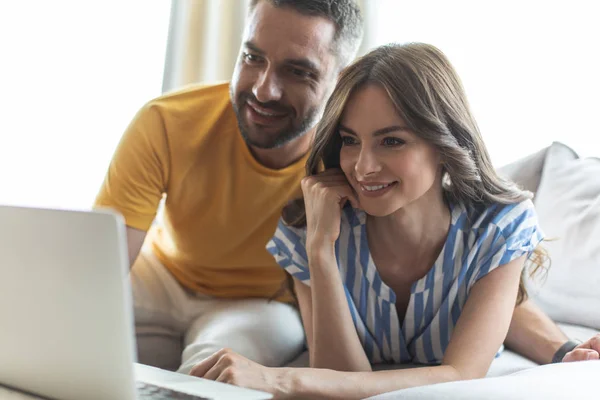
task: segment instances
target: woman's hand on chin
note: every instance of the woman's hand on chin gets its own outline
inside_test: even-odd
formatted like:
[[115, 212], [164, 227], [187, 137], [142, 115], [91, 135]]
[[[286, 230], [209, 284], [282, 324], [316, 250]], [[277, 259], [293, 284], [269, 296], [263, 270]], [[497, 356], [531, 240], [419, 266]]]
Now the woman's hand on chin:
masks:
[[350, 202], [354, 208], [358, 208], [359, 203], [356, 194], [348, 182], [343, 172], [339, 169], [329, 169], [319, 174], [307, 177], [303, 179], [301, 184], [304, 197], [307, 223], [307, 247], [320, 246], [332, 247], [339, 236], [340, 232], [341, 210], [346, 202]]

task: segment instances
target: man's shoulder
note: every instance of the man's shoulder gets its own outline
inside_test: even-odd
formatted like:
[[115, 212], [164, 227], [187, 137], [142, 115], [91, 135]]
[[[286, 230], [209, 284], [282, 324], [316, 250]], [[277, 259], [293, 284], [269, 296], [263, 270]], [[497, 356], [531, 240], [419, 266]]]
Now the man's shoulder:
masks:
[[170, 141], [183, 141], [188, 144], [197, 144], [197, 140], [213, 131], [222, 134], [226, 132], [237, 132], [237, 120], [230, 99], [228, 82], [214, 84], [201, 84], [191, 85], [163, 95], [147, 102], [141, 110], [140, 115], [150, 116], [155, 125], [163, 128]]
[[157, 101], [179, 100], [189, 98], [189, 97], [194, 98], [198, 96], [220, 97], [229, 98], [229, 81], [219, 81], [221, 82], [205, 83], [196, 83], [187, 85], [175, 90], [167, 92], [155, 99]]
[[188, 114], [196, 118], [200, 115], [207, 113], [222, 112], [231, 107], [228, 82], [219, 82], [211, 84], [195, 84], [186, 86], [177, 90], [166, 93], [148, 102], [147, 107], [152, 108], [157, 107], [164, 115], [165, 113], [180, 117]]

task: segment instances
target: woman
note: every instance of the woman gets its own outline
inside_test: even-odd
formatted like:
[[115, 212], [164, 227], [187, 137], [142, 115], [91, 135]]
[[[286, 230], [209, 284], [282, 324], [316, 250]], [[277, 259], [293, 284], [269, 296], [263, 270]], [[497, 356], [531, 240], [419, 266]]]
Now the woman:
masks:
[[[543, 258], [538, 246], [543, 239], [529, 194], [497, 176], [468, 105], [459, 79], [446, 57], [435, 47], [424, 44], [382, 46], [355, 62], [342, 73], [316, 132], [314, 147], [307, 163], [307, 176], [302, 182], [303, 202], [287, 208], [268, 249], [292, 277], [307, 337], [311, 369], [266, 369], [225, 351], [198, 365], [192, 374], [271, 391], [278, 397], [339, 398], [362, 398], [398, 389], [441, 382], [484, 377], [506, 335], [515, 305], [527, 296], [521, 280], [526, 262], [532, 260], [536, 270]], [[415, 363], [429, 365], [420, 368], [372, 372], [372, 363]]]

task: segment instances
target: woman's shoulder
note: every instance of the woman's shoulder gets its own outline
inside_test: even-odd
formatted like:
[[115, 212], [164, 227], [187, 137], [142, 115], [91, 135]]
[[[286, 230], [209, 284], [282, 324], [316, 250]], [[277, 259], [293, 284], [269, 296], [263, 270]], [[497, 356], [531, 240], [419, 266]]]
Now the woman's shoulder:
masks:
[[276, 230], [266, 246], [267, 251], [274, 257], [276, 262], [281, 265], [284, 269], [290, 268], [296, 272], [301, 271], [306, 272], [308, 267], [306, 248], [306, 228], [298, 227], [288, 224], [281, 218], [278, 223]]
[[[309, 281], [308, 260], [306, 245], [306, 240], [307, 232], [306, 225], [296, 225], [287, 223], [284, 218], [280, 218], [276, 229], [272, 237], [267, 244], [266, 249], [274, 257], [276, 262], [294, 276], [304, 282]], [[345, 236], [355, 227], [359, 227], [364, 224], [364, 216], [360, 215], [360, 210], [354, 210], [350, 207], [345, 207], [342, 211], [340, 225], [340, 237]]]
[[287, 242], [291, 242], [294, 244], [305, 243], [306, 235], [306, 226], [295, 226], [286, 222], [283, 218], [280, 218], [275, 232], [273, 236], [273, 240], [279, 239]]
[[[273, 236], [269, 243], [272, 245], [274, 244], [283, 245], [288, 248], [296, 248], [299, 246], [305, 247], [306, 243], [306, 225], [297, 225], [289, 224], [284, 218], [280, 218], [277, 227]], [[340, 224], [340, 234], [346, 234], [348, 231], [365, 224], [366, 218], [363, 211], [347, 206], [342, 209]]]
[[486, 204], [480, 204], [469, 207], [463, 207], [466, 228], [478, 231], [482, 229], [487, 230], [491, 227], [495, 228], [501, 231], [508, 229], [514, 229], [523, 224], [537, 224], [537, 217], [533, 203], [530, 199], [526, 199], [519, 202], [507, 204], [498, 203]]

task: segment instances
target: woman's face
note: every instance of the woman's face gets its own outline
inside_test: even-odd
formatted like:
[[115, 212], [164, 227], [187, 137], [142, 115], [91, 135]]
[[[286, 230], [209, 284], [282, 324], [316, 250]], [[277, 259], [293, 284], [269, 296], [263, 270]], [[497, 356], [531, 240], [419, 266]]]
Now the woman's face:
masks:
[[409, 130], [405, 122], [398, 114], [386, 91], [380, 85], [368, 84], [356, 90], [349, 98], [340, 120], [339, 131], [342, 141], [340, 156], [340, 165], [348, 181], [358, 195], [361, 208], [370, 215], [379, 216], [386, 216], [414, 202], [432, 191], [441, 191], [441, 171], [440, 158], [435, 148]]

